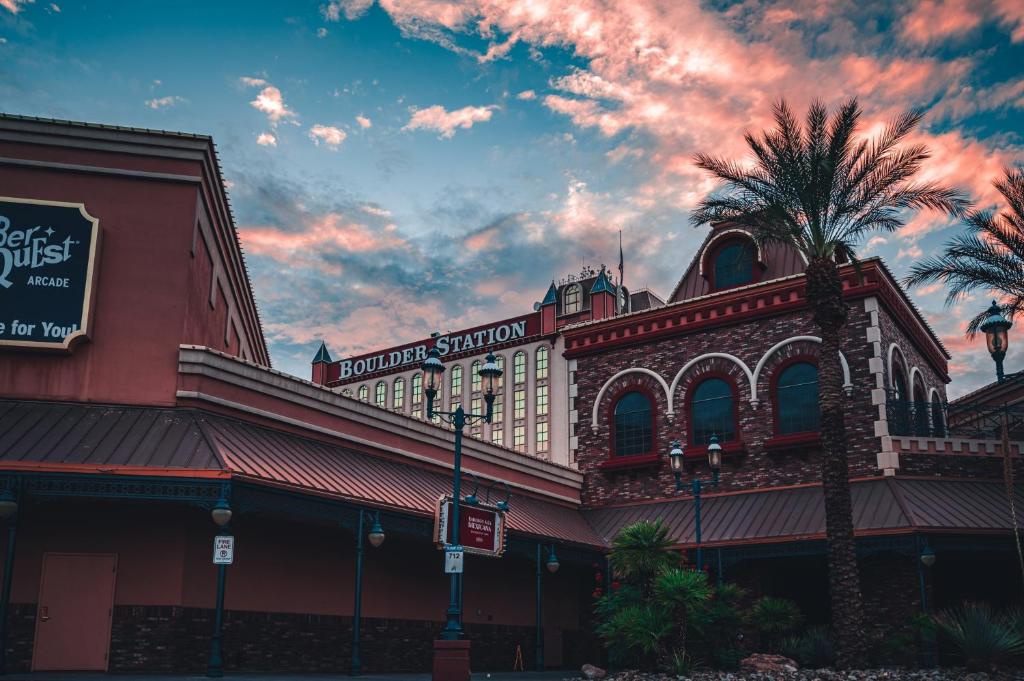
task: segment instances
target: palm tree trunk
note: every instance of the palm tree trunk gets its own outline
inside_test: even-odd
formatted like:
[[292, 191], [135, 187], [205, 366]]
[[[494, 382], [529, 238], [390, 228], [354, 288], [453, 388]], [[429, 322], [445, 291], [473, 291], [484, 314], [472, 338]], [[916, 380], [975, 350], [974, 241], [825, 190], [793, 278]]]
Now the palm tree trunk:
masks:
[[859, 575], [854, 539], [844, 414], [846, 398], [842, 388], [842, 370], [839, 358], [840, 346], [840, 332], [846, 321], [848, 311], [842, 296], [842, 286], [836, 262], [828, 259], [815, 259], [807, 267], [807, 297], [822, 338], [819, 377], [821, 420], [820, 428], [823, 452], [822, 463], [822, 477], [825, 506], [832, 626], [837, 649], [837, 661], [840, 668], [858, 667], [864, 664], [866, 647]]

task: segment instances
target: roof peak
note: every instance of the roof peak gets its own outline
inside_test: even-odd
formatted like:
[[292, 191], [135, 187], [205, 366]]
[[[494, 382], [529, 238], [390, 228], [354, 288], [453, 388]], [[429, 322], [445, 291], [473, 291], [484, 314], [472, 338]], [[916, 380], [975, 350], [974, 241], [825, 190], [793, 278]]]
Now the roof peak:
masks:
[[614, 295], [615, 291], [608, 278], [604, 267], [602, 266], [599, 274], [590, 291], [591, 294], [603, 292], [607, 292]]
[[332, 361], [324, 341], [322, 341], [317, 352], [312, 361], [312, 364], [323, 363], [331, 363]]

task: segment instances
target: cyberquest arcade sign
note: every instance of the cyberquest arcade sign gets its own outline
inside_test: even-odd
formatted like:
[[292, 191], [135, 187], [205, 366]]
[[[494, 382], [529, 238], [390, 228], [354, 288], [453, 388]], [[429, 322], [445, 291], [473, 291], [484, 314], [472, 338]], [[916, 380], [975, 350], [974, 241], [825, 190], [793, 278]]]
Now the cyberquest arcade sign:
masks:
[[74, 342], [88, 337], [90, 315], [93, 306], [96, 260], [100, 234], [98, 220], [87, 213], [84, 204], [45, 201], [0, 197], [0, 346], [69, 350]]

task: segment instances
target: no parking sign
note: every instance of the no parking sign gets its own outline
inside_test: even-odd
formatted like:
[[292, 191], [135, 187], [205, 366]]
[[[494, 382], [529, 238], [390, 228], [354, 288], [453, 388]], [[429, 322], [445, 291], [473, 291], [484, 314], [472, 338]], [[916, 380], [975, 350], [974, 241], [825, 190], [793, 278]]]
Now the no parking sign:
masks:
[[234, 547], [234, 536], [216, 536], [214, 543], [213, 564], [218, 565], [229, 565], [233, 564]]

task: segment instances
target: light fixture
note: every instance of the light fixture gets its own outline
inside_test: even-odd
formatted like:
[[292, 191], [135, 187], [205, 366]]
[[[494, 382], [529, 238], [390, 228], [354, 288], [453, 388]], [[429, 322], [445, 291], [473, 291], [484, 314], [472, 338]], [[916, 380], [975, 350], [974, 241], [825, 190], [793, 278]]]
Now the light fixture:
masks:
[[3, 489], [0, 493], [0, 519], [9, 519], [14, 516], [18, 509], [18, 504], [13, 492], [9, 489]]
[[554, 546], [552, 545], [549, 550], [549, 557], [546, 563], [547, 570], [552, 574], [556, 573], [560, 566], [557, 556], [556, 557]]
[[229, 523], [232, 517], [233, 513], [227, 500], [222, 495], [211, 510], [211, 516], [215, 524], [219, 527], [223, 527]]
[[382, 545], [386, 536], [380, 522], [379, 511], [375, 516], [373, 524], [367, 537], [372, 547], [376, 548]]
[[1004, 380], [1003, 369], [1003, 360], [1006, 354], [1008, 343], [1008, 330], [1012, 327], [1012, 323], [1003, 316], [997, 303], [994, 299], [987, 313], [987, 317], [982, 323], [979, 328], [986, 336], [987, 349], [996, 363], [997, 371], [997, 378], [1000, 383]]
[[427, 417], [433, 419], [433, 401], [437, 394], [442, 375], [445, 369], [440, 360], [440, 353], [435, 344], [428, 353], [427, 357], [422, 364], [421, 368], [424, 374], [425, 383], [424, 391], [427, 397]]
[[670, 464], [672, 472], [678, 475], [682, 473], [684, 452], [681, 444], [679, 440], [676, 440], [671, 443], [671, 449], [669, 455]]
[[921, 549], [920, 559], [921, 563], [927, 568], [931, 568], [936, 562], [936, 555], [934, 551], [931, 547], [926, 545]]
[[717, 471], [721, 468], [722, 454], [722, 448], [719, 442], [717, 435], [712, 435], [709, 442], [707, 450], [709, 465], [713, 471]]

